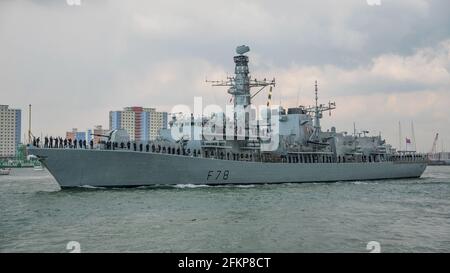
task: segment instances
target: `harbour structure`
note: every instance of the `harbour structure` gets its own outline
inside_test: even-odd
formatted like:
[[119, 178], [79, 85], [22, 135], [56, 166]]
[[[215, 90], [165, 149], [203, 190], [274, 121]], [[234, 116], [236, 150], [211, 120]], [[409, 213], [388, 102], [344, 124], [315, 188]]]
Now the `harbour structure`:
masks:
[[[317, 81], [314, 86], [315, 104], [308, 107], [300, 106], [286, 109], [281, 106], [272, 106], [270, 99], [275, 80], [259, 80], [251, 78], [248, 66], [249, 58], [246, 54], [250, 49], [246, 46], [241, 46], [236, 49], [235, 64], [235, 75], [223, 81], [212, 81], [213, 86], [226, 86], [233, 102], [233, 110], [231, 114], [218, 112], [207, 116], [197, 116], [187, 113], [171, 116], [168, 129], [161, 129], [160, 136], [153, 140], [143, 141], [130, 138], [124, 130], [119, 128], [111, 130], [102, 149], [45, 149], [29, 146], [28, 152], [38, 156], [62, 187], [76, 187], [85, 185], [107, 187], [124, 187], [163, 184], [208, 184], [212, 185], [233, 184], [329, 182], [342, 181], [416, 178], [422, 175], [427, 165], [427, 157], [414, 151], [398, 151], [385, 141], [380, 134], [371, 137], [367, 132], [352, 135], [339, 131], [334, 127], [323, 132], [320, 121], [323, 117], [323, 113], [336, 109], [336, 104], [332, 102], [324, 104], [319, 103], [319, 87]], [[267, 106], [258, 113], [252, 107], [252, 98], [269, 87]], [[251, 88], [259, 88], [252, 94]]]
[[438, 132], [435, 136], [432, 146], [431, 150], [428, 155], [429, 163], [429, 165], [435, 166], [439, 166], [450, 165], [450, 152], [445, 152], [444, 150], [443, 143], [440, 153], [437, 149], [439, 137], [439, 133]]
[[450, 152], [439, 152], [432, 154], [429, 158], [430, 160], [429, 165], [435, 165], [433, 166], [440, 165], [450, 165]]

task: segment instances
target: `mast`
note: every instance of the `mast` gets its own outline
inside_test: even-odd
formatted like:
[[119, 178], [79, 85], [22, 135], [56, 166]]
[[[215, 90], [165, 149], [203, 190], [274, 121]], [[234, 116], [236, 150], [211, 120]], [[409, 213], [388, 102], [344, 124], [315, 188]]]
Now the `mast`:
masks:
[[313, 141], [320, 141], [320, 133], [321, 129], [320, 122], [320, 118], [322, 117], [322, 113], [320, 111], [318, 103], [318, 83], [316, 79], [315, 84], [315, 99], [314, 118], [314, 134]]
[[[250, 77], [249, 66], [248, 68], [249, 57], [243, 54], [250, 52], [250, 49], [248, 46], [243, 45], [237, 47], [236, 50], [237, 55], [233, 58], [235, 65], [235, 77], [227, 77], [227, 80], [211, 81], [205, 81], [212, 84], [212, 86], [225, 86], [230, 87], [227, 92], [232, 95], [234, 103], [234, 107], [241, 106], [245, 108], [251, 104], [251, 99], [259, 93], [268, 86], [275, 86], [275, 79], [269, 81], [265, 79], [261, 81]], [[250, 90], [255, 87], [261, 87], [254, 95], [251, 95]]]
[[316, 79], [315, 84], [315, 125], [315, 129], [320, 130], [320, 118], [319, 114], [318, 99], [318, 83]]
[[29, 105], [29, 117], [28, 132], [28, 144], [31, 144], [32, 143], [31, 138], [31, 109], [32, 105], [30, 103]]
[[319, 104], [318, 99], [318, 83], [319, 82], [315, 81], [315, 105], [309, 107], [305, 109], [306, 112], [311, 113], [314, 115], [314, 131], [309, 140], [311, 142], [320, 142], [320, 135], [321, 129], [320, 120], [323, 116], [323, 112], [326, 111], [330, 111], [336, 109], [336, 103], [334, 102], [330, 102], [329, 101], [328, 106], [323, 104]]
[[[251, 99], [261, 92], [264, 89], [269, 86], [274, 88], [275, 84], [275, 79], [269, 81], [265, 79], [261, 81], [250, 77], [249, 66], [248, 68], [249, 56], [243, 55], [250, 51], [250, 47], [243, 45], [236, 47], [237, 55], [233, 58], [235, 65], [235, 77], [229, 77], [225, 80], [213, 81], [205, 81], [215, 86], [229, 86], [228, 93], [232, 95], [232, 99], [234, 103], [234, 122], [235, 136], [239, 134], [240, 135], [249, 136], [249, 128], [250, 112]], [[243, 123], [245, 132], [239, 133], [238, 127], [241, 122]], [[260, 89], [252, 95], [250, 89], [258, 86]], [[270, 106], [271, 95], [272, 89], [270, 89], [267, 106]]]
[[403, 141], [402, 136], [401, 123], [399, 120], [399, 151], [403, 150], [402, 149], [402, 145]]
[[230, 88], [228, 92], [234, 96], [234, 102], [235, 108], [237, 105], [241, 105], [245, 107], [251, 104], [250, 89], [250, 83], [248, 63], [249, 59], [247, 56], [240, 54], [234, 57], [235, 67], [235, 84], [234, 88]]

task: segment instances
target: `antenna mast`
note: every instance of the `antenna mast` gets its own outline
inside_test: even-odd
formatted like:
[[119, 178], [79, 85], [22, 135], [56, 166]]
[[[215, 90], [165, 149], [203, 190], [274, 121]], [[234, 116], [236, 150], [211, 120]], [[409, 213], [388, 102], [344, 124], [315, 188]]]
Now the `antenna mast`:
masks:
[[318, 107], [318, 83], [316, 79], [315, 84], [315, 104], [317, 110]]
[[305, 109], [306, 112], [315, 114], [314, 115], [314, 131], [312, 135], [311, 136], [310, 141], [315, 142], [319, 142], [320, 140], [320, 133], [321, 129], [320, 120], [323, 116], [323, 112], [328, 111], [330, 111], [336, 109], [336, 103], [334, 102], [329, 102], [328, 105], [320, 104], [318, 102], [318, 83], [319, 82], [315, 81], [315, 106], [309, 107]]
[[31, 138], [31, 109], [32, 105], [30, 103], [29, 105], [29, 117], [28, 132], [28, 144], [31, 144], [32, 143]]
[[[268, 97], [267, 106], [270, 106], [272, 95], [272, 89], [275, 85], [275, 79], [271, 80], [267, 80], [265, 79], [261, 81], [250, 77], [249, 66], [248, 68], [249, 57], [245, 54], [251, 50], [248, 46], [243, 45], [237, 47], [236, 50], [237, 55], [233, 58], [235, 65], [235, 76], [227, 76], [226, 80], [205, 81], [215, 86], [229, 86], [228, 93], [232, 95], [232, 99], [234, 104], [234, 125], [235, 135], [242, 135], [247, 136], [249, 135], [250, 125], [249, 112], [248, 112], [251, 101], [255, 96], [268, 86], [271, 87]], [[245, 132], [240, 132], [239, 123], [238, 121], [244, 121], [244, 128]], [[257, 87], [261, 88], [252, 95], [250, 89]]]
[[[235, 76], [228, 76], [226, 80], [219, 80], [211, 81], [207, 80], [208, 83], [212, 83], [212, 86], [225, 86], [230, 87], [227, 92], [232, 95], [235, 107], [239, 106], [248, 107], [251, 103], [251, 99], [268, 86], [275, 86], [275, 79], [269, 81], [265, 79], [261, 81], [255, 78], [251, 78], [248, 66], [249, 58], [244, 54], [250, 51], [250, 47], [244, 45], [236, 47], [237, 56], [234, 56], [235, 68]], [[261, 87], [255, 94], [251, 95], [250, 89], [256, 87]]]

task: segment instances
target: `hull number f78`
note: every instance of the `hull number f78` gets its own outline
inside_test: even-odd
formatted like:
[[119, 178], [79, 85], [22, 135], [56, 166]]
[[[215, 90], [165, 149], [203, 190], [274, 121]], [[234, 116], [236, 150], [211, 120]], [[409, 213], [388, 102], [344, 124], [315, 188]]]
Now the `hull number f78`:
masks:
[[230, 172], [228, 171], [230, 170], [211, 170], [209, 171], [208, 172], [207, 179], [208, 181], [213, 180], [228, 180]]

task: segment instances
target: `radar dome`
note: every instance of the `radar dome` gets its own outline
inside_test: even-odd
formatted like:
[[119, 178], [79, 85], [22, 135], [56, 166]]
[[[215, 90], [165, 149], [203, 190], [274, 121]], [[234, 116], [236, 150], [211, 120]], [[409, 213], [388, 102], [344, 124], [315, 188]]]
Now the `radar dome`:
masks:
[[245, 45], [240, 45], [242, 46], [238, 46], [236, 49], [236, 53], [241, 55], [246, 53], [250, 51], [250, 48], [249, 47]]

